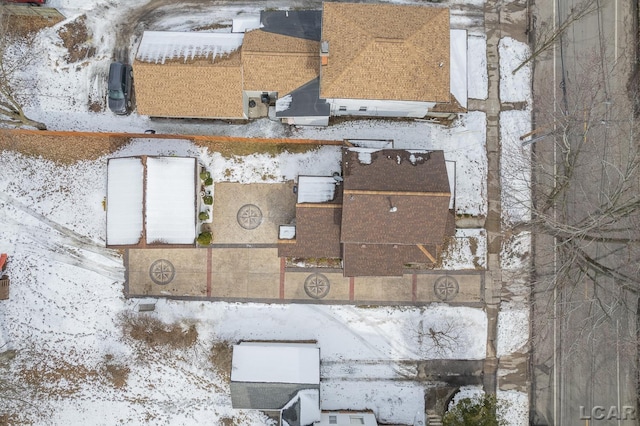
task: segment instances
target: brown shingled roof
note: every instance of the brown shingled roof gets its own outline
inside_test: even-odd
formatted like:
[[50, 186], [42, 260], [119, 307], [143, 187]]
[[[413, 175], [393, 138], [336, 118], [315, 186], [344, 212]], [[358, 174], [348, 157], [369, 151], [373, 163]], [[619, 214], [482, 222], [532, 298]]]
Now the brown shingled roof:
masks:
[[392, 195], [371, 193], [367, 194], [355, 194], [345, 191], [344, 195], [341, 240], [345, 243], [400, 244], [442, 243], [446, 230], [449, 201], [449, 196], [435, 196], [427, 194], [406, 196], [399, 192]]
[[449, 10], [445, 8], [402, 5], [373, 4], [323, 3], [322, 40], [329, 43], [328, 63], [322, 66], [320, 97], [326, 98], [374, 99], [448, 102], [450, 98], [450, 83], [449, 78], [450, 55]]
[[133, 65], [134, 73], [137, 110], [139, 114], [160, 117], [203, 118], [244, 118], [242, 103], [242, 72], [239, 52], [235, 52], [226, 58], [219, 58], [212, 64], [211, 60], [169, 61], [163, 64], [136, 60]]
[[319, 42], [266, 32], [261, 30], [254, 30], [245, 34], [242, 50], [242, 59], [244, 78], [244, 90], [267, 91], [277, 91], [280, 97], [289, 93], [317, 77], [319, 72], [320, 61], [319, 54]]
[[315, 204], [297, 204], [296, 209], [296, 243], [284, 241], [278, 245], [278, 257], [299, 257], [340, 258], [342, 254], [340, 242], [340, 222], [342, 214], [341, 205], [331, 203]]
[[344, 148], [342, 158], [343, 175], [345, 179], [344, 186], [346, 190], [365, 190], [388, 191], [446, 193], [450, 191], [443, 151], [435, 151], [424, 153], [413, 153], [398, 149], [374, 151]]
[[436, 245], [423, 245], [422, 250], [416, 245], [363, 244], [344, 244], [344, 261], [343, 263], [345, 276], [397, 276], [402, 275], [406, 264], [418, 263], [419, 264], [428, 264], [433, 263], [423, 250], [425, 250], [433, 257], [437, 259], [438, 251]]

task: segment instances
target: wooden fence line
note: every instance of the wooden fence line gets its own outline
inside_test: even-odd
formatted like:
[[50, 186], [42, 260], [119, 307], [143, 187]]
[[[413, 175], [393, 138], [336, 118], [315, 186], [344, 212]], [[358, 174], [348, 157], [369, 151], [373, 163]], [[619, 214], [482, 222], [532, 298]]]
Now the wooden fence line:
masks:
[[330, 140], [298, 139], [241, 137], [217, 135], [187, 135], [165, 134], [130, 133], [120, 132], [94, 132], [72, 131], [41, 130], [21, 129], [7, 129], [3, 131], [20, 135], [50, 136], [61, 137], [93, 137], [97, 138], [114, 137], [156, 139], [180, 139], [203, 142], [251, 143], [280, 144], [335, 145], [342, 145], [344, 141]]

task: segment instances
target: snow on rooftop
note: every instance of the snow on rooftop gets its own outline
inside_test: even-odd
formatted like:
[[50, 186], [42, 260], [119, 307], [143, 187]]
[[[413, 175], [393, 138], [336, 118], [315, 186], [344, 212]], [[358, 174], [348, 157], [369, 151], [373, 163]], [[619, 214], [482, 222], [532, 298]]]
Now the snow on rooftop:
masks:
[[137, 51], [136, 59], [144, 62], [163, 63], [167, 60], [180, 59], [187, 61], [196, 58], [210, 58], [213, 63], [217, 57], [229, 54], [237, 50], [242, 44], [244, 34], [228, 33], [179, 32], [145, 31]]
[[137, 244], [141, 238], [143, 227], [143, 175], [144, 171], [141, 158], [120, 158], [108, 160], [108, 177], [107, 192], [108, 196], [107, 213], [107, 245], [122, 245]]
[[195, 239], [195, 230], [196, 224], [195, 213], [196, 201], [195, 196], [196, 188], [195, 177], [197, 164], [195, 158], [149, 157], [147, 161], [146, 194], [146, 243], [160, 242], [170, 244], [193, 244]]
[[334, 199], [337, 180], [332, 176], [299, 176], [298, 181], [298, 186], [297, 203], [322, 203], [330, 201]]
[[304, 425], [310, 425], [321, 420], [320, 401], [319, 389], [302, 389], [296, 394], [287, 405], [284, 406], [281, 411], [283, 412], [299, 401], [299, 409], [300, 419], [299, 424]]
[[248, 14], [246, 15], [241, 15], [233, 18], [232, 25], [232, 33], [243, 33], [251, 30], [256, 29], [261, 27], [260, 16], [259, 14]]
[[450, 32], [450, 90], [452, 94], [463, 108], [467, 108], [467, 86], [467, 30], [452, 29]]
[[291, 103], [293, 99], [291, 94], [288, 94], [276, 100], [275, 111], [278, 112], [282, 112], [287, 111], [290, 107]]
[[312, 384], [316, 385], [320, 383], [320, 361], [319, 348], [312, 344], [259, 343], [245, 342], [233, 347], [233, 354], [231, 380], [236, 382]]

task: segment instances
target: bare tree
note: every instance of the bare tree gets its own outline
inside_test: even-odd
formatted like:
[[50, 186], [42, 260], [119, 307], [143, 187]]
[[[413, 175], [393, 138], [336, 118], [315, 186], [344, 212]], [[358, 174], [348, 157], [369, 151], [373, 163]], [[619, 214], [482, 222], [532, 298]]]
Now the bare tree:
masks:
[[613, 93], [602, 78], [603, 74], [610, 75], [614, 71], [603, 71], [599, 54], [595, 53], [586, 58], [582, 58], [583, 70], [571, 80], [572, 88], [563, 100], [544, 93], [537, 93], [538, 103], [534, 110], [537, 129], [543, 129], [536, 135], [533, 145], [533, 204], [522, 207], [530, 210], [530, 220], [513, 224], [511, 231], [531, 230], [534, 234], [551, 236], [556, 240], [557, 266], [554, 277], [554, 282], [575, 283], [587, 278], [597, 283], [606, 277], [617, 288], [637, 294], [640, 290], [640, 153], [636, 136], [640, 128], [631, 108], [632, 100], [624, 93]]
[[27, 82], [21, 79], [20, 73], [24, 68], [33, 63], [38, 56], [37, 50], [34, 45], [33, 39], [14, 31], [10, 25], [11, 20], [8, 14], [0, 9], [0, 124], [18, 127], [34, 127], [40, 130], [46, 130], [46, 124], [28, 118], [23, 109], [23, 101], [29, 94], [26, 89], [28, 86]]
[[542, 22], [538, 25], [534, 19], [534, 25], [538, 27], [534, 29], [535, 37], [533, 41], [531, 54], [513, 70], [513, 74], [515, 74], [528, 63], [538, 58], [559, 42], [562, 36], [573, 24], [598, 10], [599, 5], [597, 0], [585, 0], [573, 6], [569, 11], [565, 19], [558, 23], [552, 22]]
[[[529, 219], [513, 224], [511, 232], [530, 231], [535, 239], [534, 267], [532, 271], [533, 319], [532, 332], [536, 380], [541, 380], [534, 391], [559, 384], [557, 414], [574, 408], [561, 404], [569, 395], [562, 393], [573, 385], [583, 383], [585, 389], [573, 394], [584, 405], [610, 402], [616, 388], [623, 389], [636, 374], [638, 294], [640, 290], [640, 152], [637, 136], [640, 128], [632, 109], [637, 94], [626, 91], [627, 75], [605, 60], [600, 51], [595, 50], [572, 61], [573, 68], [566, 78], [566, 89], [554, 96], [552, 84], [537, 85], [534, 115], [537, 132], [532, 140], [523, 140], [532, 150], [532, 200]], [[623, 397], [635, 392], [623, 392]]]
[[445, 358], [449, 356], [460, 343], [460, 325], [452, 321], [447, 321], [443, 323], [433, 324], [429, 324], [422, 320], [416, 325], [415, 331], [420, 347], [424, 347], [425, 352], [431, 355], [436, 355]]

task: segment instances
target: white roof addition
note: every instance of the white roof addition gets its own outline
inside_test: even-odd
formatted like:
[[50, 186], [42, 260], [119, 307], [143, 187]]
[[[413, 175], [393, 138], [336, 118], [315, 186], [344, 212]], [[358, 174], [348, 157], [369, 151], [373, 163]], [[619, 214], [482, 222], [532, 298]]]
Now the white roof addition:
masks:
[[170, 244], [193, 244], [195, 238], [196, 226], [195, 208], [196, 198], [196, 185], [195, 180], [197, 163], [195, 158], [161, 157], [148, 157], [146, 163], [147, 172], [146, 185], [146, 243], [160, 242]]
[[321, 203], [330, 201], [334, 198], [336, 185], [337, 181], [331, 176], [299, 176], [298, 181], [298, 190], [297, 203]]
[[318, 385], [320, 381], [320, 365], [319, 348], [312, 344], [263, 343], [244, 342], [233, 347], [233, 352], [231, 380], [237, 382], [310, 384]]
[[138, 158], [125, 158], [109, 159], [108, 164], [108, 177], [107, 192], [108, 196], [107, 213], [107, 245], [129, 245], [137, 244], [141, 238], [143, 227], [143, 170], [142, 159]]
[[210, 33], [186, 32], [145, 31], [136, 54], [136, 59], [144, 62], [163, 63], [167, 60], [180, 59], [186, 62], [197, 57], [211, 58], [212, 63], [217, 57], [235, 52], [242, 44], [244, 33]]

